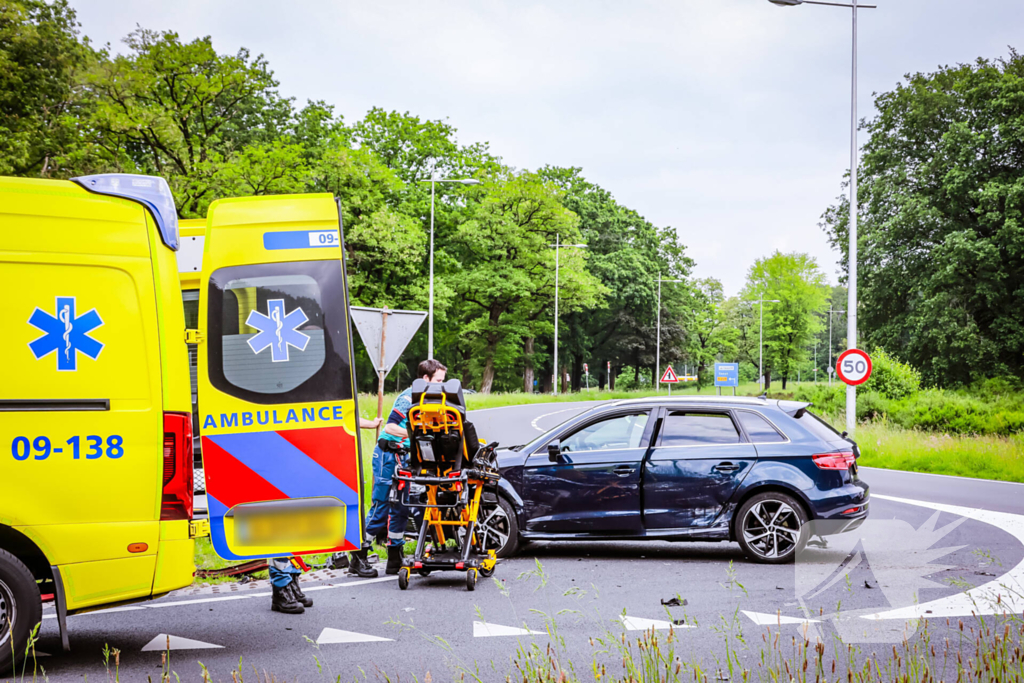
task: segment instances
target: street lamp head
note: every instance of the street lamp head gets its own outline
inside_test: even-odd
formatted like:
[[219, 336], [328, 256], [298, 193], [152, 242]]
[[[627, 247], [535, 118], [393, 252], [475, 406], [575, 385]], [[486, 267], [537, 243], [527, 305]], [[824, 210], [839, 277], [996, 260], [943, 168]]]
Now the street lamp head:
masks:
[[794, 6], [802, 4], [804, 0], [769, 0], [769, 2], [778, 6]]
[[464, 185], [477, 185], [482, 184], [480, 180], [474, 179], [464, 179], [457, 181]]

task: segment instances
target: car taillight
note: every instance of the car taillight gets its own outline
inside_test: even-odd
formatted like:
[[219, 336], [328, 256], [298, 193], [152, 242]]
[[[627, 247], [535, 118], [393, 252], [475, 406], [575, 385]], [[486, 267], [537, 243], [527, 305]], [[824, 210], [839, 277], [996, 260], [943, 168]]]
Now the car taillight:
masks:
[[818, 454], [812, 456], [812, 459], [818, 468], [826, 470], [848, 470], [854, 464], [856, 459], [852, 450], [832, 453]]
[[193, 445], [190, 413], [165, 412], [164, 417], [162, 497], [160, 521], [179, 520], [191, 520], [193, 511]]

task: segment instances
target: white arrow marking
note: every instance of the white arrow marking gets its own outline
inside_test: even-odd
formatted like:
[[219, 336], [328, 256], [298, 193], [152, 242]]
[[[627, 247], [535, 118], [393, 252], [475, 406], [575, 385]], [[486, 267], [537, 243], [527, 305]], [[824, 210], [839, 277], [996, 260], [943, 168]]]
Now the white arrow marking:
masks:
[[324, 628], [316, 642], [318, 645], [327, 644], [350, 643], [371, 642], [392, 642], [392, 639], [331, 628]]
[[477, 621], [473, 621], [473, 637], [480, 637], [517, 636], [530, 635], [545, 635], [545, 632], [515, 627], [506, 626]]
[[752, 620], [756, 625], [769, 626], [777, 625], [817, 623], [819, 620], [769, 614], [747, 611], [742, 611], [742, 613]]
[[143, 652], [151, 651], [180, 650], [211, 649], [223, 649], [223, 646], [177, 636], [164, 634], [159, 634], [146, 645], [142, 649]]
[[670, 622], [662, 620], [658, 620], [620, 615], [619, 618], [627, 630], [633, 631], [638, 630], [667, 630], [670, 628], [695, 628], [691, 625], [674, 625]]
[[[973, 615], [1000, 615], [1006, 613], [1019, 613], [1024, 611], [1024, 559], [1003, 576], [965, 592], [921, 604], [861, 616], [869, 620], [898, 619], [908, 620], [920, 618], [967, 617]], [[929, 508], [990, 524], [1012, 535], [1024, 544], [1024, 516], [1014, 514], [873, 494], [872, 498], [881, 499]]]

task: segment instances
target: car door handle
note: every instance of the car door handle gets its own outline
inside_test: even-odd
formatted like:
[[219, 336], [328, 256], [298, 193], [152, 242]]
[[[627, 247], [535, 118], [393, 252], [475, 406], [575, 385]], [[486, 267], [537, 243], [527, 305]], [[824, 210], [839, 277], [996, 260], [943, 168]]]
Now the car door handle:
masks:
[[614, 468], [613, 472], [619, 476], [627, 476], [631, 474], [635, 471], [635, 468], [628, 465], [621, 465]]
[[738, 471], [741, 467], [731, 462], [726, 461], [718, 464], [712, 468], [715, 471], [721, 472], [725, 473]]

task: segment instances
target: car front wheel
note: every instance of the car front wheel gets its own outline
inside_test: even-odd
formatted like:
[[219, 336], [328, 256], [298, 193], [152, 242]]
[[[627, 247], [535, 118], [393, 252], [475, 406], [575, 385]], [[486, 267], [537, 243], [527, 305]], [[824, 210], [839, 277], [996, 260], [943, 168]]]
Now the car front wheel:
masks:
[[476, 531], [477, 540], [484, 552], [494, 550], [497, 558], [505, 558], [514, 555], [519, 546], [519, 532], [514, 509], [507, 500], [499, 496], [496, 502], [482, 502], [478, 515], [478, 519]]
[[808, 534], [807, 516], [799, 502], [789, 495], [777, 492], [766, 492], [752, 497], [741, 506], [738, 513], [736, 527], [736, 537], [746, 555], [756, 563], [779, 564], [791, 562], [806, 543]]

